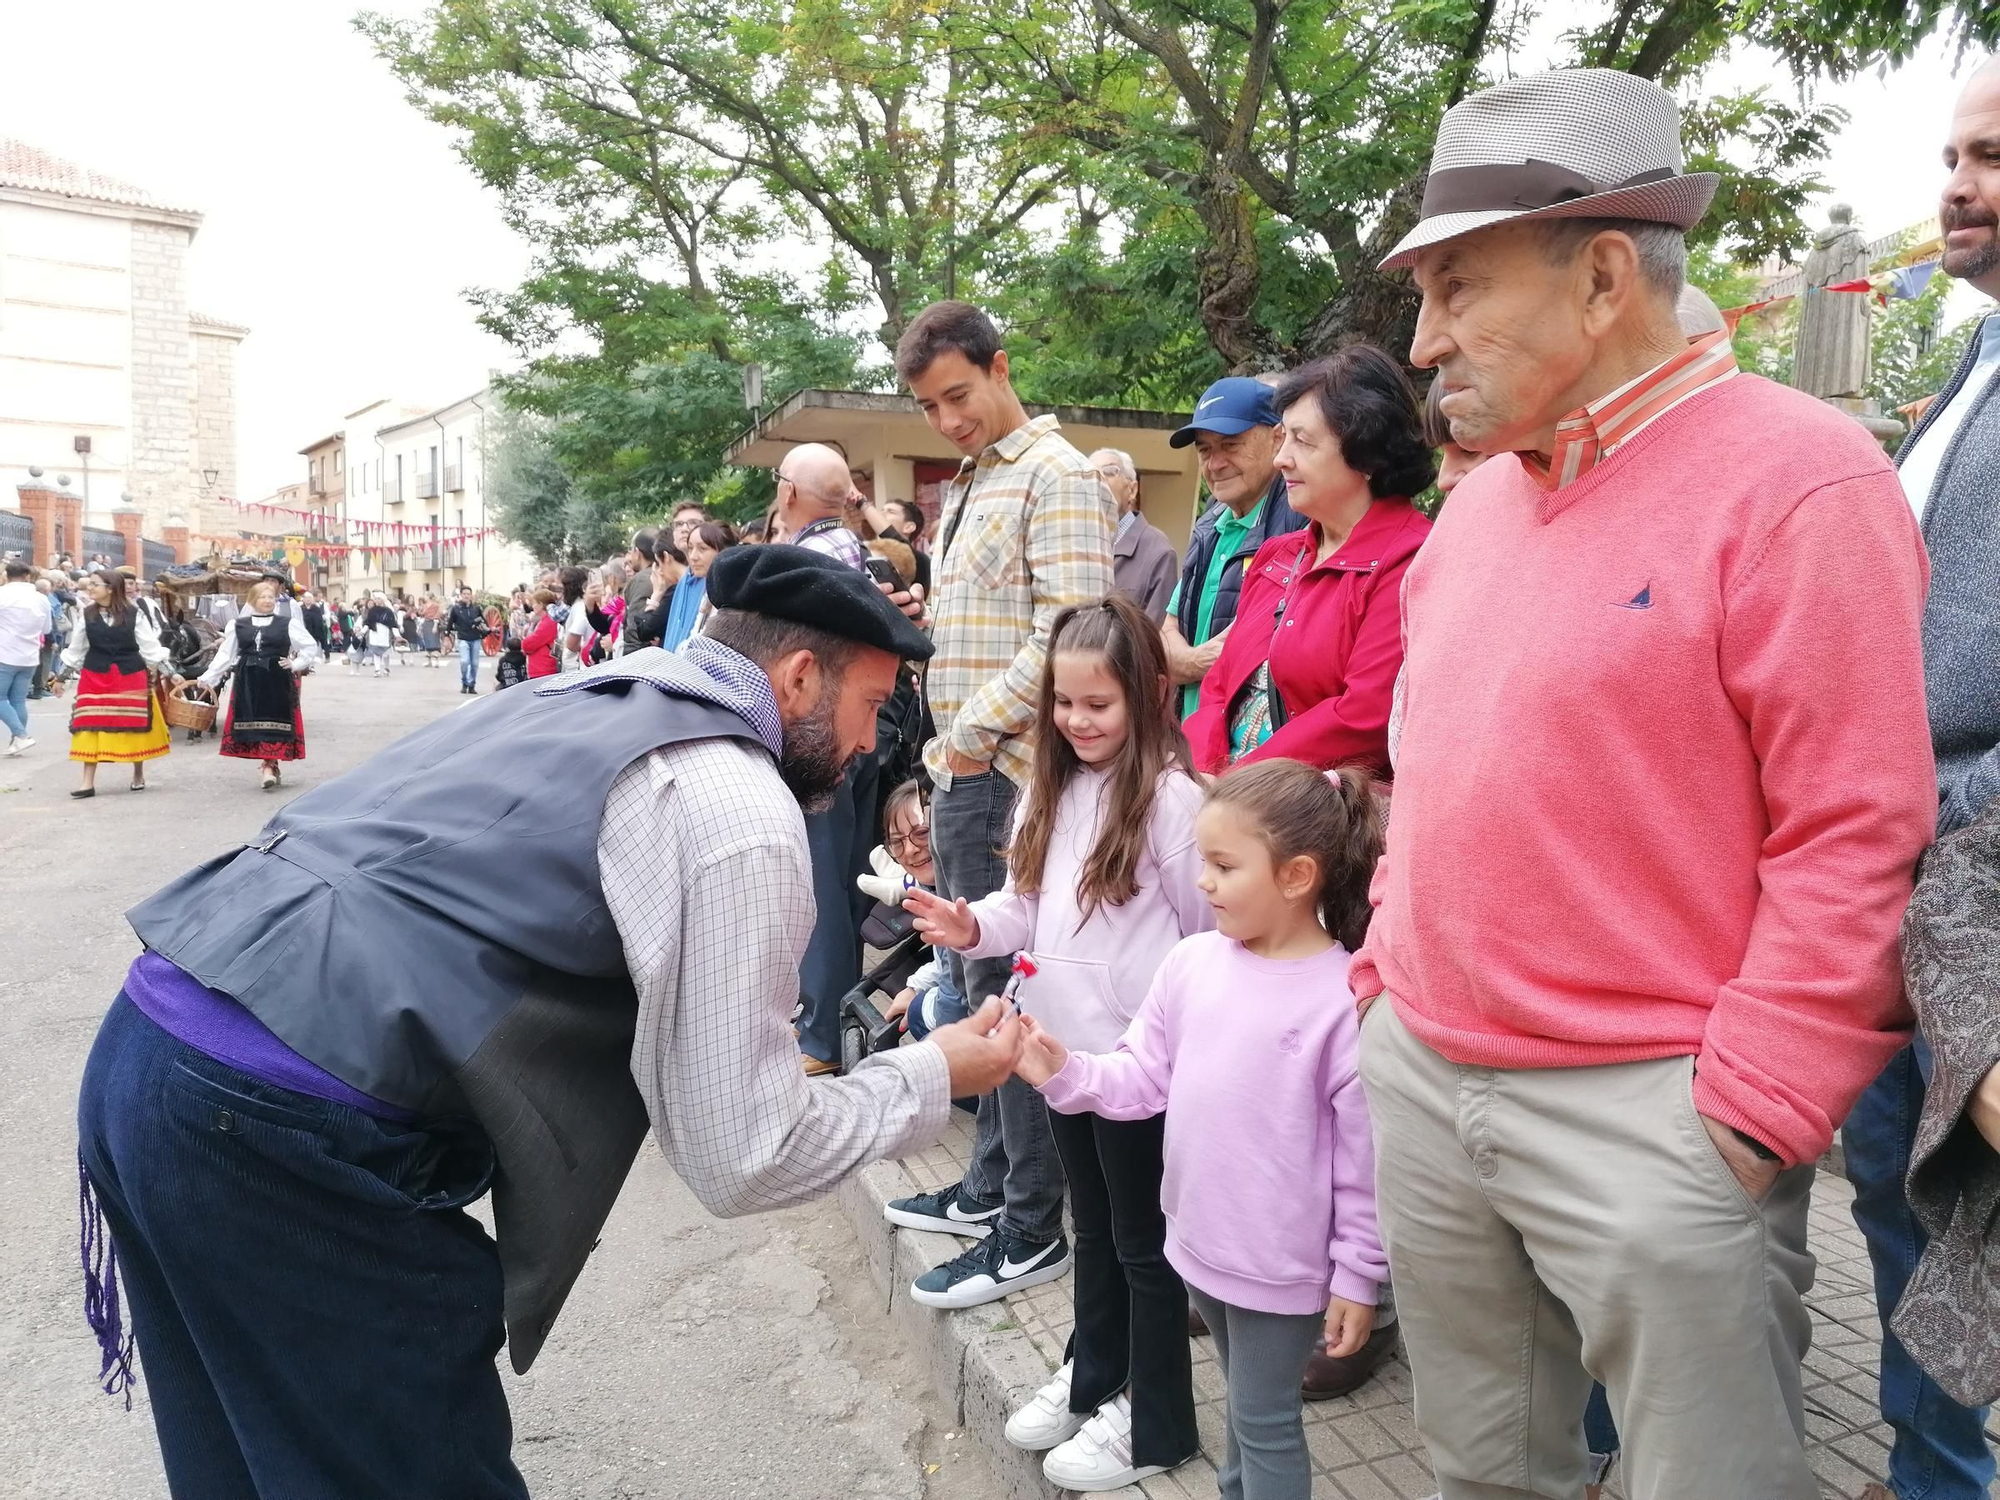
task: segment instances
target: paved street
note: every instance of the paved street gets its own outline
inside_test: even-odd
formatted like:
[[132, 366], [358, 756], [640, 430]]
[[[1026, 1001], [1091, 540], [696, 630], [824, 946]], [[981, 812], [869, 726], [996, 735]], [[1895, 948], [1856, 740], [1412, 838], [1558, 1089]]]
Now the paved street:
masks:
[[[885, 1318], [844, 1221], [832, 1204], [729, 1223], [708, 1217], [648, 1147], [551, 1342], [529, 1378], [507, 1377], [517, 1422], [517, 1457], [537, 1497], [849, 1497], [864, 1500], [987, 1500], [999, 1492], [983, 1460], [960, 1435]], [[36, 749], [0, 763], [0, 1182], [6, 1185], [0, 1244], [0, 1493], [23, 1500], [157, 1500], [165, 1494], [142, 1377], [132, 1411], [96, 1390], [97, 1353], [81, 1312], [73, 1116], [76, 1082], [99, 1020], [137, 947], [121, 912], [168, 876], [251, 835], [285, 797], [345, 770], [422, 721], [460, 708], [455, 670], [414, 666], [378, 682], [333, 669], [307, 683], [308, 761], [287, 771], [286, 793], [260, 794], [255, 763], [222, 762], [212, 740], [152, 763], [144, 795], [126, 792], [126, 772], [106, 766], [95, 800], [71, 801], [76, 769], [67, 762], [66, 699], [31, 704]]]

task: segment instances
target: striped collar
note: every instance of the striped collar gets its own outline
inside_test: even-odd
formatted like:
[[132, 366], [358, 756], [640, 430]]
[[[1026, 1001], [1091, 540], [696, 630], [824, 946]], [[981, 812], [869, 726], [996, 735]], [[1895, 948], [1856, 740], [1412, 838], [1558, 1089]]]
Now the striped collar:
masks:
[[1546, 490], [1557, 490], [1585, 476], [1626, 441], [1683, 402], [1739, 372], [1727, 330], [1718, 330], [1689, 340], [1687, 349], [1563, 418], [1556, 426], [1552, 455], [1546, 460], [1536, 453], [1522, 452], [1517, 455], [1530, 475]]

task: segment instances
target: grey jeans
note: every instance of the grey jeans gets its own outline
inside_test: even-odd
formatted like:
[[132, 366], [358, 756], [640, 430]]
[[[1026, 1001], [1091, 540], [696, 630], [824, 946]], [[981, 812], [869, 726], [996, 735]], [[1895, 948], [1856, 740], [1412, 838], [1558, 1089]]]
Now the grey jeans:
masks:
[[1261, 1312], [1223, 1303], [1189, 1285], [1189, 1297], [1209, 1329], [1226, 1383], [1226, 1455], [1217, 1475], [1221, 1500], [1310, 1500], [1312, 1477], [1302, 1418], [1301, 1382], [1325, 1322], [1324, 1314], [1289, 1315]]
[[[961, 1185], [966, 1196], [979, 1204], [1005, 1204], [999, 1227], [1004, 1234], [1039, 1245], [1060, 1237], [1064, 1178], [1042, 1095], [1019, 1078], [1011, 1078], [978, 1102], [973, 1157]], [[1010, 839], [1017, 789], [1005, 775], [991, 770], [977, 775], [953, 777], [952, 786], [933, 791], [930, 814], [930, 841], [941, 896], [976, 901], [1002, 887], [1006, 873], [1005, 848]], [[1003, 988], [1011, 966], [1011, 957], [968, 960], [953, 951], [946, 956], [970, 1012]]]

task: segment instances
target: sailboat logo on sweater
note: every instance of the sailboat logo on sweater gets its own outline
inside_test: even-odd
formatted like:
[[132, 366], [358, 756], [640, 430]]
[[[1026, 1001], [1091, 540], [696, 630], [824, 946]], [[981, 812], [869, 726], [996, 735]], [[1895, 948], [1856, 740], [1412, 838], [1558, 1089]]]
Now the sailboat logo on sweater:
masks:
[[1615, 607], [1633, 610], [1645, 610], [1653, 607], [1649, 583], [1627, 602], [1613, 601]]

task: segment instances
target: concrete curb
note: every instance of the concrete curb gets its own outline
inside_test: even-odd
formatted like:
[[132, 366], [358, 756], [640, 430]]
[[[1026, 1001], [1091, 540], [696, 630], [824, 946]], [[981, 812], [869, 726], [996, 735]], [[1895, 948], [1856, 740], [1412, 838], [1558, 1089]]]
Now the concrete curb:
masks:
[[[1042, 1477], [1041, 1455], [1020, 1451], [1005, 1440], [1004, 1427], [1012, 1408], [1049, 1379], [1049, 1364], [1012, 1318], [1005, 1301], [954, 1312], [941, 1312], [912, 1302], [907, 1289], [913, 1279], [961, 1250], [965, 1242], [950, 1236], [895, 1229], [882, 1216], [887, 1201], [917, 1192], [917, 1186], [899, 1164], [884, 1161], [847, 1178], [836, 1195], [854, 1229], [887, 1312], [925, 1358], [935, 1387], [958, 1414], [961, 1438], [977, 1439], [1010, 1500], [1053, 1500], [1062, 1494]], [[1146, 1500], [1138, 1487], [1108, 1492], [1115, 1500]]]

